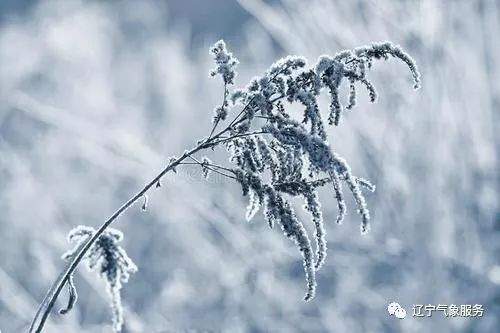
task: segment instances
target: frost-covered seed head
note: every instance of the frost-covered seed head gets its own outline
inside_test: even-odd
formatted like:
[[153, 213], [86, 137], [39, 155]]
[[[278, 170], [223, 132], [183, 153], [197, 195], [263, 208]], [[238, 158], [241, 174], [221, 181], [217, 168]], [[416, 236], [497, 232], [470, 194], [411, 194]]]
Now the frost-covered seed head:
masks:
[[216, 68], [211, 71], [210, 74], [212, 76], [219, 74], [222, 78], [224, 83], [228, 85], [233, 84], [236, 73], [235, 69], [239, 61], [234, 57], [232, 53], [227, 50], [224, 40], [219, 40], [210, 50], [216, 64]]
[[[308, 300], [314, 295], [315, 273], [324, 263], [327, 249], [320, 202], [317, 191], [319, 187], [331, 185], [338, 208], [337, 223], [341, 224], [347, 212], [343, 189], [345, 185], [353, 197], [357, 211], [361, 216], [361, 233], [368, 233], [370, 216], [362, 190], [374, 191], [375, 187], [367, 180], [354, 176], [347, 162], [335, 153], [327, 140], [326, 127], [319, 107], [318, 98], [324, 89], [330, 96], [329, 124], [339, 125], [343, 112], [340, 93], [342, 84], [348, 81], [349, 91], [347, 109], [352, 109], [356, 106], [357, 88], [366, 88], [371, 102], [376, 102], [377, 93], [367, 74], [375, 60], [393, 57], [402, 61], [410, 68], [416, 89], [420, 82], [420, 75], [412, 58], [398, 46], [385, 42], [340, 52], [332, 56], [322, 55], [311, 69], [307, 69], [305, 59], [293, 56], [286, 57], [274, 63], [263, 76], [253, 78], [244, 89], [235, 91], [231, 96], [232, 102], [243, 104], [242, 116], [229, 131], [238, 137], [227, 142], [231, 162], [236, 165], [236, 178], [242, 187], [243, 194], [249, 196], [246, 218], [250, 221], [262, 205], [264, 216], [271, 228], [278, 222], [286, 236], [294, 240], [303, 254], [306, 277], [308, 284]], [[307, 234], [283, 195], [304, 197], [304, 210], [309, 212], [315, 228], [316, 257], [314, 257]], [[301, 104], [303, 113], [302, 124], [295, 120], [286, 109], [287, 104]], [[249, 136], [254, 131], [260, 134]]]
[[[117, 229], [107, 228], [91, 246], [84, 258], [88, 265], [89, 269], [97, 271], [106, 282], [109, 295], [111, 296], [111, 305], [113, 316], [113, 328], [115, 332], [120, 332], [123, 322], [123, 312], [121, 302], [120, 291], [123, 284], [127, 282], [131, 274], [137, 272], [137, 267], [129, 257], [123, 248], [117, 244], [123, 239], [123, 233]], [[96, 232], [94, 228], [86, 226], [79, 226], [70, 231], [68, 238], [70, 242], [76, 243], [75, 247], [71, 250], [63, 254], [62, 258], [66, 260], [71, 260], [77, 254], [80, 247], [85, 242]]]

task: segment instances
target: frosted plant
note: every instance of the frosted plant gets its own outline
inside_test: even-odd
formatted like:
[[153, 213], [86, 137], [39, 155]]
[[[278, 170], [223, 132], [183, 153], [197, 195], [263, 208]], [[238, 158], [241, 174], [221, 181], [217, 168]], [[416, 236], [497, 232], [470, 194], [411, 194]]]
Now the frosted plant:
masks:
[[[123, 233], [118, 230], [111, 228], [107, 228], [99, 237], [85, 254], [84, 258], [90, 270], [96, 270], [106, 282], [108, 292], [111, 298], [111, 305], [113, 316], [113, 328], [116, 332], [120, 331], [123, 323], [123, 315], [120, 291], [122, 287], [122, 283], [128, 282], [129, 276], [137, 271], [137, 267], [128, 256], [123, 248], [116, 244], [123, 239]], [[86, 226], [79, 226], [70, 231], [68, 238], [68, 242], [75, 242], [76, 246], [71, 250], [62, 255], [62, 259], [67, 260], [72, 260], [77, 253], [79, 248], [97, 231], [94, 228]], [[61, 314], [67, 313], [73, 306], [77, 299], [76, 289], [72, 280], [73, 280], [71, 275], [68, 283], [70, 294], [69, 302], [67, 308], [60, 310]]]
[[[315, 65], [308, 67], [304, 57], [288, 56], [276, 62], [262, 76], [254, 78], [245, 88], [230, 90], [236, 76], [235, 69], [239, 61], [227, 49], [224, 41], [218, 41], [210, 51], [217, 65], [209, 74], [221, 77], [224, 85], [222, 103], [215, 108], [211, 130], [208, 136], [199, 140], [195, 146], [178, 157], [171, 157], [166, 167], [142, 189], [124, 204], [96, 231], [87, 227], [74, 229], [69, 237], [79, 238], [79, 245], [64, 257], [70, 261], [68, 265], [49, 291], [33, 320], [30, 331], [41, 332], [48, 315], [64, 285], [68, 285], [71, 298], [65, 313], [73, 306], [77, 296], [71, 276], [81, 260], [86, 259], [95, 267], [97, 258], [107, 258], [105, 253], [113, 253], [115, 269], [110, 271], [101, 268], [115, 302], [119, 302], [119, 290], [135, 267], [123, 250], [114, 244], [121, 238], [107, 227], [127, 209], [143, 197], [142, 209], [146, 209], [148, 192], [152, 187], [159, 188], [162, 177], [170, 171], [176, 172], [177, 167], [185, 165], [198, 165], [206, 178], [215, 173], [233, 180], [241, 185], [243, 196], [250, 197], [245, 218], [250, 221], [260, 209], [270, 228], [278, 224], [287, 238], [295, 242], [302, 256], [307, 288], [304, 300], [308, 301], [314, 298], [316, 289], [316, 274], [325, 262], [327, 251], [324, 223], [318, 191], [320, 187], [331, 186], [338, 209], [337, 223], [341, 224], [347, 211], [344, 186], [352, 196], [361, 219], [361, 233], [369, 231], [370, 214], [362, 190], [374, 191], [375, 187], [368, 180], [355, 176], [347, 162], [335, 152], [328, 140], [326, 125], [339, 125], [344, 111], [339, 90], [344, 82], [350, 86], [346, 109], [353, 109], [356, 104], [357, 90], [359, 86], [366, 88], [371, 102], [376, 102], [377, 93], [367, 74], [372, 69], [374, 60], [396, 58], [405, 63], [411, 72], [415, 89], [420, 87], [420, 75], [413, 59], [397, 46], [389, 42], [378, 43], [340, 52], [333, 56], [321, 56]], [[293, 196], [304, 199], [304, 208], [309, 214], [315, 230], [314, 237], [315, 250], [303, 224], [298, 218], [290, 201]], [[196, 157], [199, 152], [219, 147], [225, 149], [229, 155], [229, 166], [213, 162], [206, 157]], [[318, 98], [325, 90], [330, 98], [327, 122], [323, 120]], [[303, 113], [293, 114], [286, 109], [293, 103], [301, 104]], [[121, 314], [115, 311], [115, 330], [120, 328]]]

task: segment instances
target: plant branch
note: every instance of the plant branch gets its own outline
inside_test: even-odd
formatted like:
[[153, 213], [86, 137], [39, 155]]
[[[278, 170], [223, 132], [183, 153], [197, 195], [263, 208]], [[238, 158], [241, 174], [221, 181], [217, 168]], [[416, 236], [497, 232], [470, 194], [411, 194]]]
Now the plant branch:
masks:
[[[224, 90], [223, 101], [221, 105], [221, 109], [222, 108], [226, 107], [227, 101], [227, 93], [228, 95], [227, 83], [224, 83]], [[221, 119], [222, 118], [218, 117], [217, 118], [212, 129], [208, 138], [208, 140], [211, 138], [217, 126]]]
[[[266, 130], [250, 129], [251, 125], [238, 128], [235, 127], [245, 121], [251, 122], [255, 113], [261, 111], [259, 118], [265, 118], [268, 104], [264, 110], [259, 103], [254, 103], [257, 97], [264, 97], [270, 105], [286, 97], [290, 103], [298, 101], [306, 107], [305, 116], [309, 117], [310, 112], [319, 113], [316, 100], [321, 87], [328, 87], [332, 98], [330, 114], [331, 123], [337, 125], [342, 109], [338, 96], [340, 81], [343, 77], [350, 79], [352, 87], [355, 80], [363, 83], [370, 94], [371, 102], [375, 101], [376, 92], [373, 86], [363, 74], [356, 74], [356, 69], [361, 70], [365, 63], [371, 64], [372, 59], [391, 56], [400, 59], [408, 65], [412, 74], [416, 90], [420, 83], [420, 75], [413, 59], [398, 47], [388, 43], [376, 44], [351, 52], [344, 52], [333, 59], [326, 57], [319, 60], [316, 70], [304, 71], [293, 77], [288, 70], [286, 81], [277, 82], [277, 78], [291, 67], [296, 69], [305, 65], [304, 60], [288, 59], [282, 67], [272, 67], [271, 71], [266, 73], [265, 81], [252, 81], [252, 86], [244, 94], [247, 103], [225, 128], [216, 132], [220, 121], [225, 119], [228, 93], [227, 85], [233, 83], [237, 61], [226, 49], [223, 41], [219, 41], [212, 49], [217, 67], [210, 75], [220, 74], [224, 80], [224, 93], [221, 110], [217, 110], [216, 118], [208, 137], [204, 138], [192, 149], [184, 152], [179, 158], [175, 158], [148, 183], [120, 207], [94, 232], [89, 232], [90, 238], [72, 251], [71, 259], [45, 296], [30, 326], [29, 333], [42, 332], [45, 323], [63, 287], [70, 282], [72, 275], [93, 245], [112, 223], [131, 206], [147, 194], [152, 187], [159, 184], [161, 178], [181, 164], [198, 164], [204, 168], [241, 182], [242, 187], [248, 191], [259, 191], [260, 197], [267, 196], [274, 206], [272, 211], [265, 212], [271, 226], [279, 218], [287, 237], [295, 241], [303, 255], [308, 292], [304, 300], [309, 300], [314, 297], [316, 285], [315, 269], [319, 267], [326, 254], [326, 243], [323, 230], [320, 206], [315, 193], [309, 187], [318, 187], [333, 182], [341, 216], [345, 213], [345, 204], [343, 200], [339, 181], [343, 180], [347, 183], [354, 197], [362, 218], [362, 232], [368, 231], [369, 214], [364, 197], [358, 184], [372, 191], [376, 189], [369, 181], [353, 176], [346, 162], [332, 154], [326, 138], [322, 141], [314, 134], [315, 125], [311, 117], [312, 130], [308, 133], [286, 117], [276, 117], [277, 129], [281, 135], [294, 140], [301, 148], [300, 153], [308, 156], [313, 168], [309, 177], [302, 175], [301, 183], [287, 183], [277, 184], [284, 187], [281, 192], [297, 193], [307, 196], [307, 210], [311, 213], [317, 230], [318, 258], [319, 266], [315, 266], [311, 246], [304, 227], [296, 218], [288, 203], [282, 199], [279, 193], [257, 176], [250, 179], [235, 176], [240, 172], [249, 172], [249, 167], [241, 161], [235, 161], [239, 169], [233, 170], [204, 161], [200, 162], [193, 155], [198, 152], [241, 137], [266, 134]], [[289, 161], [288, 157], [278, 165], [282, 173], [291, 175], [294, 170], [301, 170], [303, 164], [294, 162], [293, 153]], [[275, 82], [277, 96], [269, 96], [263, 92], [268, 82]], [[321, 178], [309, 181], [306, 180], [313, 177], [313, 171], [317, 176], [321, 172], [333, 174], [335, 178]], [[340, 66], [334, 71], [338, 59], [344, 60], [343, 65], [355, 63], [347, 69]], [[250, 219], [255, 213], [255, 196], [248, 212]], [[255, 152], [255, 146], [248, 143], [243, 147], [251, 154]], [[293, 127], [296, 132], [288, 133], [283, 130], [285, 125]], [[350, 100], [355, 100], [355, 89], [350, 94]], [[275, 134], [276, 142], [283, 147], [287, 144], [279, 141]], [[279, 112], [285, 113], [284, 107], [279, 105]], [[318, 87], [315, 80], [320, 78], [321, 82]], [[342, 170], [338, 176], [335, 168]], [[321, 116], [316, 119], [322, 125]], [[185, 162], [189, 158], [196, 163]], [[269, 149], [276, 151], [270, 144]]]
[[[233, 120], [228, 126], [228, 128], [230, 128], [238, 122], [244, 119], [245, 118], [243, 118], [238, 121], [238, 119], [248, 108], [254, 100], [256, 96], [255, 94], [246, 105], [240, 112]], [[272, 82], [274, 82], [277, 77], [282, 73], [289, 68], [289, 66], [286, 66], [273, 75], [273, 77], [269, 80]], [[270, 101], [273, 103], [277, 100], [283, 98], [283, 96], [281, 96], [278, 98]]]
[[207, 142], [202, 143], [186, 152], [180, 157], [173, 161], [148, 183], [109, 217], [92, 236], [88, 241], [86, 241], [76, 253], [77, 253], [52, 286], [42, 302], [30, 326], [29, 333], [41, 333], [45, 323], [61, 291], [66, 283], [86, 254], [92, 245], [101, 235], [117, 218], [142, 197], [165, 175], [172, 170], [184, 160], [200, 150], [210, 147], [210, 142], [219, 137], [215, 136]]
[[265, 134], [268, 132], [262, 131], [254, 131], [256, 132], [247, 133], [243, 133], [234, 135], [230, 137], [221, 139], [213, 143], [212, 145], [217, 145], [224, 142], [230, 141], [237, 138], [242, 137], [244, 137], [254, 135]]
[[211, 163], [207, 163], [196, 161], [198, 162], [183, 162], [179, 164], [182, 165], [203, 165], [219, 169], [224, 170], [229, 172], [234, 173], [234, 170], [224, 167], [223, 166]]
[[216, 168], [228, 171], [234, 173], [234, 171], [228, 168], [223, 167], [215, 164], [203, 162], [201, 162], [194, 157], [189, 155], [189, 159], [190, 158], [196, 162], [184, 162], [180, 164], [189, 165], [199, 165], [199, 166], [207, 168], [209, 170], [221, 175], [232, 179], [236, 180], [238, 179], [234, 176], [226, 174], [214, 168]]
[[[112, 223], [131, 206], [147, 193], [150, 189], [160, 181], [162, 177], [179, 165], [187, 158], [199, 151], [219, 144], [237, 136], [221, 139], [222, 135], [229, 131], [234, 124], [238, 122], [237, 118], [246, 111], [252, 101], [251, 99], [241, 111], [226, 128], [206, 140], [200, 142], [197, 146], [186, 152], [179, 158], [171, 162], [156, 176], [132, 197], [119, 208], [106, 220], [89, 240], [82, 244], [71, 261], [67, 265], [53, 284], [47, 293], [39, 307], [31, 324], [29, 330], [30, 333], [38, 333], [42, 332], [45, 323], [61, 291], [89, 249], [108, 227]], [[235, 177], [224, 174], [225, 176], [236, 179]], [[211, 171], [219, 173], [216, 169]]]

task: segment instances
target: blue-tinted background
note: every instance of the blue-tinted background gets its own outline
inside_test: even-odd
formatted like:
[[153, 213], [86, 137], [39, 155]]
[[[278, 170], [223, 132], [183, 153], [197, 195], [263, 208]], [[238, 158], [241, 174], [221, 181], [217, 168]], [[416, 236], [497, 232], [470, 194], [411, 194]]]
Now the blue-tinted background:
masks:
[[[212, 63], [207, 48], [222, 37], [241, 62], [236, 86], [244, 86], [252, 76], [262, 73], [275, 59], [288, 54], [304, 55], [314, 64], [317, 57], [374, 41], [390, 40], [404, 47], [416, 59], [423, 77], [423, 88], [413, 92], [406, 67], [395, 61], [377, 63], [371, 75], [380, 95], [377, 105], [368, 104], [366, 93], [340, 127], [329, 130], [331, 145], [350, 163], [355, 174], [372, 180], [378, 190], [366, 197], [373, 216], [372, 232], [366, 236], [359, 235], [359, 219], [352, 209], [343, 226], [335, 225], [336, 203], [330, 190], [321, 193], [329, 241], [328, 260], [318, 277], [318, 295], [312, 303], [302, 302], [305, 287], [300, 252], [277, 230], [270, 230], [260, 215], [250, 224], [243, 219], [246, 203], [237, 185], [216, 177], [206, 182], [197, 169], [185, 169], [167, 178], [164, 188], [151, 194], [147, 213], [134, 206], [114, 225], [125, 233], [124, 247], [140, 268], [122, 291], [126, 320], [123, 332], [496, 332], [499, 328], [500, 296], [499, 141], [500, 75], [500, 4], [496, 1], [331, 1], [325, 0], [147, 1], [4, 1], [0, 3], [0, 325], [2, 332], [24, 332], [39, 302], [63, 266], [60, 256], [69, 246], [64, 235], [77, 224], [96, 226], [164, 166], [170, 155], [178, 155], [210, 131], [213, 106], [220, 102], [223, 85], [207, 76]], [[52, 315], [45, 332], [109, 332], [111, 320], [104, 283], [82, 265], [75, 278], [80, 295], [76, 308], [67, 316]], [[484, 304], [483, 319], [445, 318], [439, 313], [430, 318], [398, 320], [387, 315], [386, 306], [396, 300], [411, 313], [412, 304]], [[225, 155], [216, 151], [214, 160], [225, 161]], [[67, 301], [63, 292], [58, 307]]]

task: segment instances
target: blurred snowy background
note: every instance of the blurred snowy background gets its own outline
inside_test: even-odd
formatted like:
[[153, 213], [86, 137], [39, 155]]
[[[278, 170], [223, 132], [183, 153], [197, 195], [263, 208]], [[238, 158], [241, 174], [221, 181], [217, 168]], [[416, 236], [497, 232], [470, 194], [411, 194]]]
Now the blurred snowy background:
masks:
[[[251, 77], [263, 72], [276, 58], [289, 54], [305, 55], [313, 64], [319, 55], [387, 39], [403, 46], [417, 61], [423, 76], [423, 89], [413, 92], [406, 67], [396, 61], [376, 63], [372, 76], [381, 96], [377, 105], [368, 104], [366, 95], [338, 128], [329, 129], [331, 143], [350, 163], [356, 175], [371, 179], [378, 187], [367, 199], [373, 215], [372, 233], [364, 237], [359, 234], [359, 218], [352, 212], [342, 226], [335, 225], [336, 203], [329, 191], [322, 194], [329, 244], [327, 264], [319, 274], [319, 292], [313, 303], [303, 303], [304, 281], [300, 252], [277, 229], [270, 231], [260, 216], [251, 224], [244, 222], [245, 201], [238, 186], [221, 179], [202, 180], [199, 170], [186, 168], [151, 195], [148, 212], [133, 207], [114, 225], [125, 233], [124, 247], [140, 268], [123, 290], [127, 332], [496, 332], [500, 326], [500, 228], [498, 154], [500, 147], [500, 3], [496, 1], [382, 1], [274, 0], [206, 1], [184, 0], [158, 1], [1, 1], [0, 5], [0, 331], [24, 332], [39, 302], [63, 266], [60, 256], [69, 246], [64, 235], [77, 224], [97, 226], [125, 200], [164, 166], [168, 156], [178, 154], [210, 130], [212, 110], [223, 94], [220, 81], [207, 78], [212, 63], [207, 48], [223, 37], [241, 62], [236, 86], [245, 85]], [[82, 265], [75, 279], [80, 295], [76, 309], [66, 316], [52, 315], [45, 332], [110, 332], [111, 317], [103, 282]], [[428, 318], [398, 320], [387, 315], [386, 305], [396, 300], [411, 314], [411, 304], [484, 304], [483, 319], [444, 318], [440, 313]], [[64, 291], [57, 307], [65, 303], [67, 295]]]

